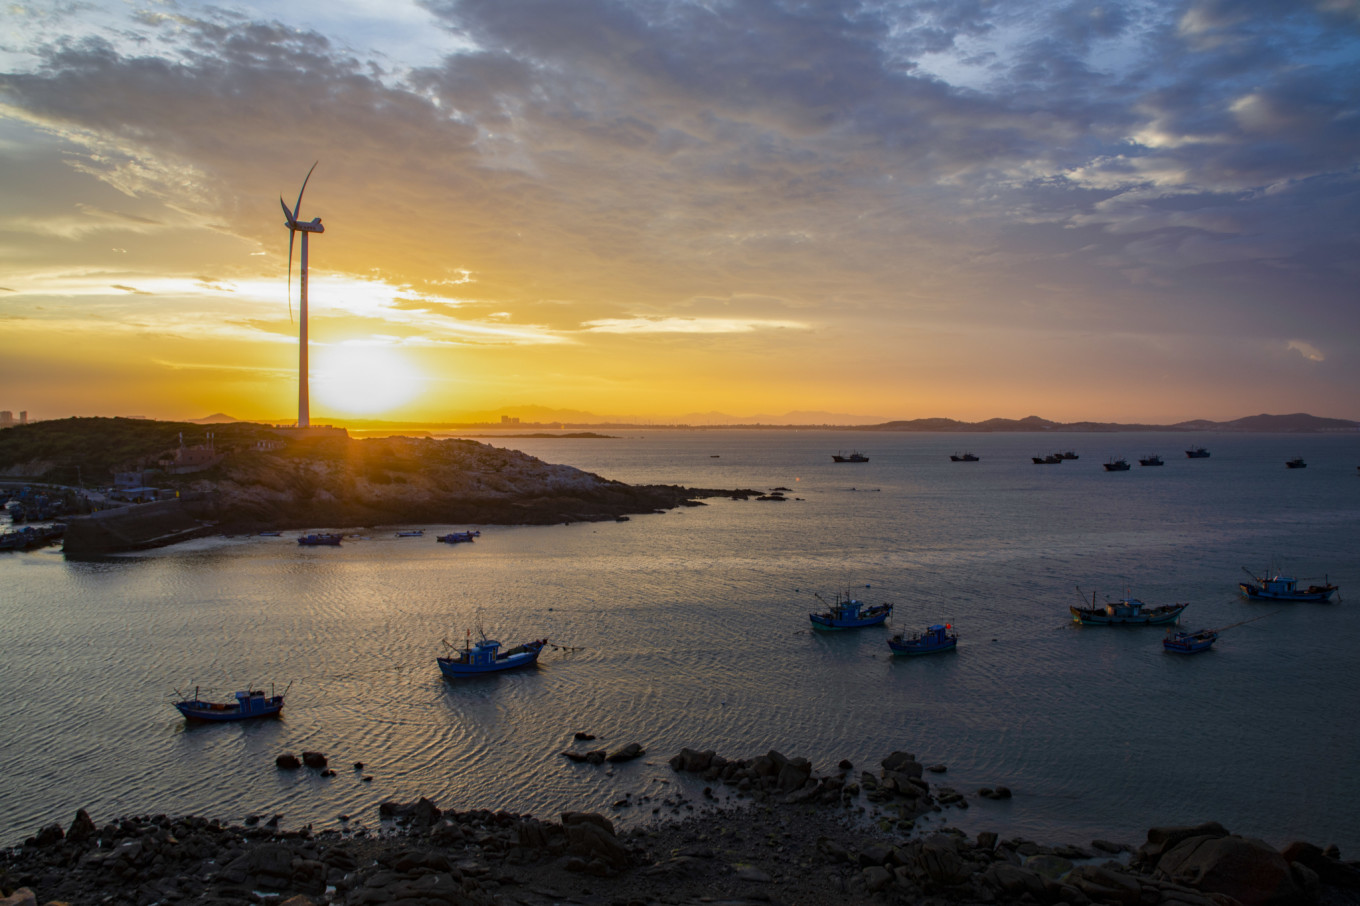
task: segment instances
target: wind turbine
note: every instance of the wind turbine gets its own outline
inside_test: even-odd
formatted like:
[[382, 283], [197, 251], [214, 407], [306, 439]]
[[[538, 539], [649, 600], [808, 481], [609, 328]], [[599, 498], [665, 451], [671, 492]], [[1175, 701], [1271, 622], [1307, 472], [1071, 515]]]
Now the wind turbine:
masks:
[[299, 193], [297, 202], [291, 212], [281, 195], [280, 202], [286, 217], [286, 227], [290, 230], [289, 253], [289, 303], [291, 320], [291, 271], [294, 239], [298, 233], [302, 233], [300, 255], [300, 317], [299, 350], [298, 411], [297, 428], [305, 428], [310, 426], [309, 405], [308, 343], [308, 237], [310, 233], [324, 233], [320, 217], [304, 222], [299, 220], [300, 204], [308, 181], [319, 160], [310, 168]]

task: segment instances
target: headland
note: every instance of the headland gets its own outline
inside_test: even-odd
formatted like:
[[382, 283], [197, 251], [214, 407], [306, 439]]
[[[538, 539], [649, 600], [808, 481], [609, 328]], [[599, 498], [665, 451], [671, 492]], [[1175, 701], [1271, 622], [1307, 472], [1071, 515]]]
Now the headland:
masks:
[[0, 477], [62, 485], [82, 515], [67, 518], [66, 552], [85, 557], [157, 546], [205, 534], [402, 524], [526, 525], [613, 520], [700, 503], [701, 498], [757, 492], [658, 485], [633, 486], [567, 466], [550, 464], [526, 454], [470, 440], [394, 437], [354, 440], [342, 429], [283, 429], [247, 423], [205, 427], [184, 423], [95, 418], [41, 422], [0, 432]]

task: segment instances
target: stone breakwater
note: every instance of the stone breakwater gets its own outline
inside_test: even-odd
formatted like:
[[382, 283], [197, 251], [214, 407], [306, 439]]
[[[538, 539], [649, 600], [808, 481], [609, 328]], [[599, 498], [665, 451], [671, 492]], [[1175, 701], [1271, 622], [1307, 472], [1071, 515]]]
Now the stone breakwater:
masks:
[[[670, 762], [674, 770], [745, 789], [740, 808], [703, 805], [691, 815], [620, 834], [603, 814], [570, 811], [551, 821], [500, 811], [445, 811], [428, 799], [379, 807], [389, 830], [380, 833], [239, 827], [197, 817], [138, 816], [99, 826], [82, 810], [67, 829], [53, 823], [15, 849], [0, 851], [0, 906], [55, 903], [148, 906], [162, 903], [369, 906], [502, 906], [687, 904], [1023, 904], [1027, 906], [1350, 906], [1360, 903], [1360, 863], [1343, 861], [1335, 850], [1297, 842], [1278, 850], [1261, 841], [1232, 834], [1218, 824], [1152, 828], [1138, 849], [1105, 842], [1056, 846], [945, 829], [923, 837], [909, 835], [913, 816], [941, 808], [950, 794], [921, 780], [928, 768], [903, 751], [884, 758], [879, 771], [856, 775], [845, 761], [834, 775], [818, 776], [806, 760], [769, 753], [750, 760], [727, 760], [710, 751], [683, 750]], [[877, 804], [906, 807], [897, 821], [867, 821], [854, 803], [854, 788], [872, 787]]]

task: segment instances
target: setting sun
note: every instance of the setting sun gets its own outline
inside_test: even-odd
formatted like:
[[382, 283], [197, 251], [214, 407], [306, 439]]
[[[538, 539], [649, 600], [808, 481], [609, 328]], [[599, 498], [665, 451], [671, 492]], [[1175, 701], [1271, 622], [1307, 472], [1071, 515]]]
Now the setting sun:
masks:
[[338, 346], [313, 348], [315, 366], [311, 372], [311, 389], [317, 400], [328, 409], [351, 414], [376, 414], [401, 406], [416, 398], [422, 391], [424, 376], [399, 352], [391, 347], [347, 342]]

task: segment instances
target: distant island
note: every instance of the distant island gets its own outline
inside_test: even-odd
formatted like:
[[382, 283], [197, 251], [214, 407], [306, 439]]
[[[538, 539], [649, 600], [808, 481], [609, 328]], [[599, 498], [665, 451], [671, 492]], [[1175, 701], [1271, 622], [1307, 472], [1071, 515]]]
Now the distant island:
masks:
[[[1026, 432], [1043, 433], [1061, 432], [1086, 433], [1139, 432], [1252, 433], [1339, 433], [1360, 431], [1360, 421], [1321, 417], [1303, 413], [1283, 415], [1260, 414], [1223, 422], [1199, 419], [1169, 424], [1153, 424], [1089, 421], [1059, 422], [1032, 415], [1020, 419], [994, 418], [975, 423], [942, 417], [869, 423], [736, 421], [660, 423], [593, 418], [586, 413], [573, 413], [578, 419], [512, 422], [483, 421], [391, 422], [364, 420], [347, 423], [350, 429], [362, 432], [425, 434], [431, 431], [460, 431], [498, 429], [577, 432], [569, 434], [513, 434], [496, 432], [493, 437], [601, 437], [582, 429], [635, 430], [763, 430], [816, 429], [869, 432], [1016, 433]], [[221, 413], [192, 421], [196, 425], [246, 424]]]
[[401, 524], [547, 524], [624, 519], [629, 515], [700, 505], [698, 498], [759, 493], [659, 485], [632, 486], [564, 465], [552, 465], [527, 454], [470, 440], [397, 437], [354, 439], [340, 428], [278, 428], [243, 422], [208, 426], [137, 419], [79, 418], [42, 422], [0, 431], [0, 478], [64, 486], [72, 507], [96, 511], [67, 520], [66, 553], [89, 555], [158, 546], [205, 534], [328, 527], [336, 528]]

